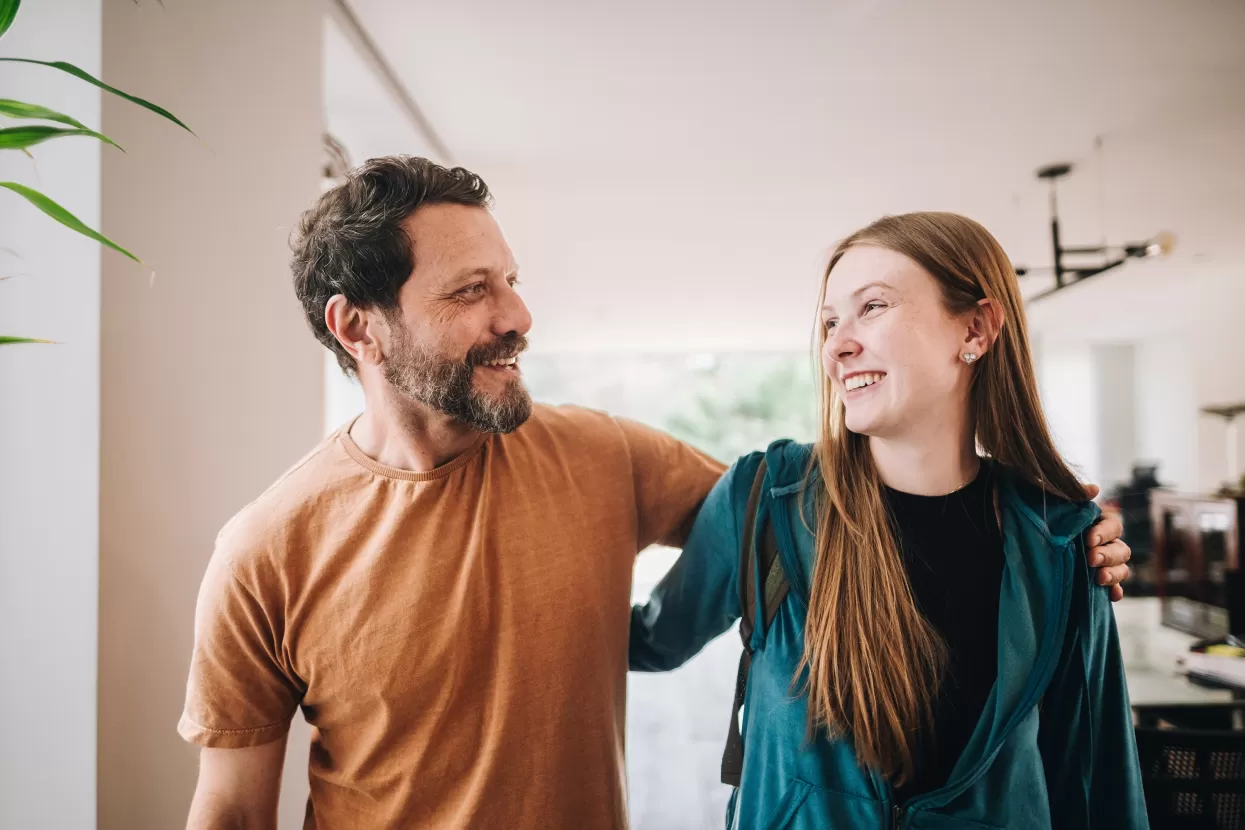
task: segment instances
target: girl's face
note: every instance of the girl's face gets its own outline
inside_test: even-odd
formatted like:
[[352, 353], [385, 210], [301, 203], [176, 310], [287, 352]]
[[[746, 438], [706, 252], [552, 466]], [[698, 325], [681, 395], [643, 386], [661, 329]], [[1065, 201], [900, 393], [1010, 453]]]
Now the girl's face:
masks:
[[880, 438], [897, 438], [917, 430], [926, 432], [942, 423], [958, 423], [967, 408], [972, 369], [960, 357], [966, 352], [981, 353], [970, 318], [951, 315], [946, 309], [940, 287], [936, 279], [910, 258], [886, 248], [860, 244], [847, 249], [827, 277], [821, 319], [826, 338], [821, 354], [823, 370], [845, 404], [845, 425], [853, 432]]

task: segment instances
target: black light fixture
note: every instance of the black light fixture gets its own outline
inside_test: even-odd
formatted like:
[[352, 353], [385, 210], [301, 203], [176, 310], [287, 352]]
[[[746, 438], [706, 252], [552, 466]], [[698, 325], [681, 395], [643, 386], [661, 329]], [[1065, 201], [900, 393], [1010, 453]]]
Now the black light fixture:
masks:
[[[1072, 164], [1062, 163], [1042, 167], [1037, 172], [1037, 176], [1050, 182], [1051, 233], [1053, 252], [1053, 266], [1041, 268], [1016, 267], [1016, 274], [1020, 277], [1045, 272], [1053, 272], [1055, 281], [1054, 287], [1027, 297], [1030, 302], [1040, 299], [1088, 278], [1120, 266], [1131, 258], [1147, 258], [1168, 254], [1175, 245], [1175, 236], [1169, 232], [1164, 231], [1145, 241], [1115, 246], [1064, 246], [1061, 241], [1057, 208], [1056, 181], [1072, 172]], [[1070, 266], [1065, 263], [1065, 256], [1081, 257], [1086, 256], [1097, 256], [1100, 261], [1092, 265], [1080, 266]]]

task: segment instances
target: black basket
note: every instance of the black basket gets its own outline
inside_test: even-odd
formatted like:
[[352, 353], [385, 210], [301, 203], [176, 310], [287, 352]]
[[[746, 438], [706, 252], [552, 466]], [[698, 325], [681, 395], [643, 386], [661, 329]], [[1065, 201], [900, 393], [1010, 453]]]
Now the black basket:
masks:
[[1139, 724], [1136, 735], [1148, 814], [1153, 830], [1245, 830], [1245, 731], [1233, 728], [1245, 706], [1240, 703], [1178, 706], [1135, 707]]

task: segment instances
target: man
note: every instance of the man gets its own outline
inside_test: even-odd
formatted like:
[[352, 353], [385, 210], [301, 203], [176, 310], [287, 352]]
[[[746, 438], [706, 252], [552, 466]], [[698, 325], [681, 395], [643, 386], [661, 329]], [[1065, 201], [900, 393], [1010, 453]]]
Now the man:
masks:
[[[189, 828], [273, 828], [288, 724], [299, 706], [313, 728], [307, 828], [621, 828], [626, 826], [623, 743], [631, 568], [636, 553], [653, 542], [680, 545], [702, 499], [722, 472], [722, 465], [659, 431], [583, 409], [532, 406], [517, 367], [532, 320], [516, 289], [518, 267], [490, 211], [488, 189], [478, 175], [398, 156], [370, 161], [305, 213], [294, 246], [294, 283], [314, 332], [365, 389], [365, 413], [329, 438], [223, 528], [201, 590], [182, 736], [204, 747]], [[1128, 558], [1122, 542], [1096, 549], [1117, 566]], [[1119, 525], [1105, 523], [1094, 530], [1113, 541]], [[1127, 568], [1117, 567], [1102, 577], [1118, 583]]]

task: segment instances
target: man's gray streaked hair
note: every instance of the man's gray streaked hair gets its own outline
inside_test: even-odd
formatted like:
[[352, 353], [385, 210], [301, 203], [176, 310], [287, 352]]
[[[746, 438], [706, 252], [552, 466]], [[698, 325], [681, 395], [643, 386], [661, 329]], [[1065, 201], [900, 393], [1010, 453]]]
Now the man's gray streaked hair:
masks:
[[339, 293], [356, 307], [391, 311], [397, 308], [399, 290], [415, 268], [413, 248], [402, 223], [422, 205], [448, 203], [489, 208], [493, 200], [485, 182], [476, 174], [461, 167], [447, 168], [421, 157], [401, 155], [376, 158], [349, 172], [345, 181], [322, 195], [303, 215], [291, 243], [292, 253], [291, 266], [295, 290], [316, 338], [334, 353], [341, 368], [348, 375], [356, 374], [355, 362], [328, 329], [324, 319], [327, 300]]

